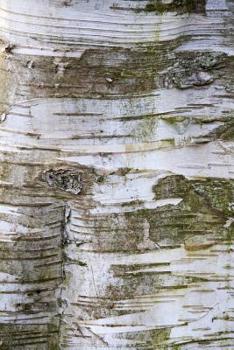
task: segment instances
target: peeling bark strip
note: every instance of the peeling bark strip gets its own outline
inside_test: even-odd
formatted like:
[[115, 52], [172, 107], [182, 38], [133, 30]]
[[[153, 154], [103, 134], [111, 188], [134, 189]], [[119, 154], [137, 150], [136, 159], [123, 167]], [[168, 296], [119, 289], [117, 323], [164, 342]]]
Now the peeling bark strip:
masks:
[[229, 0], [188, 1], [184, 0], [91, 0], [29, 0], [0, 0], [0, 284], [0, 349], [7, 350], [129, 350], [182, 350], [233, 349], [234, 339], [233, 213], [234, 209], [233, 111], [234, 69], [232, 27], [234, 4]]

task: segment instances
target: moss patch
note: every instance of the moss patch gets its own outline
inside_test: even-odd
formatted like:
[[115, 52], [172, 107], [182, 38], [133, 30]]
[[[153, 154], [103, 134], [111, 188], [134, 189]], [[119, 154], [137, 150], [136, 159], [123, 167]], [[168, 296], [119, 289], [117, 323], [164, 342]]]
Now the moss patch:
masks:
[[144, 9], [145, 12], [154, 12], [162, 14], [162, 13], [167, 12], [171, 12], [171, 11], [179, 13], [205, 13], [205, 9], [206, 1], [204, 0], [175, 0], [168, 4], [164, 3], [160, 0], [150, 0], [146, 5]]
[[[233, 208], [230, 203], [233, 201], [234, 193], [234, 181], [222, 179], [206, 179], [188, 180], [182, 176], [170, 176], [163, 179], [154, 187], [155, 199], [182, 198], [182, 201], [177, 205], [169, 205], [154, 209], [143, 209], [133, 212], [125, 213], [128, 222], [128, 226], [132, 228], [135, 227], [136, 232], [144, 231], [144, 219], [149, 225], [149, 237], [153, 241], [166, 246], [174, 246], [182, 244], [187, 240], [194, 245], [197, 241], [200, 247], [204, 248], [209, 247], [210, 243], [216, 240], [224, 240], [233, 235], [233, 231], [232, 226], [225, 228], [225, 223], [233, 214]], [[139, 235], [138, 240], [143, 236]]]

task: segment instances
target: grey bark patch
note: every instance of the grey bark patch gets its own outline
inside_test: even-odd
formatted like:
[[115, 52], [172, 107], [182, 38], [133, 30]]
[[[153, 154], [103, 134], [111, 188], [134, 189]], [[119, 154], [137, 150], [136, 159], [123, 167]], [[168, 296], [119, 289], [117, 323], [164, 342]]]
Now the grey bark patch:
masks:
[[217, 73], [215, 75], [215, 71], [220, 69], [224, 67], [225, 56], [223, 53], [197, 52], [195, 54], [186, 52], [186, 53], [177, 54], [175, 58], [176, 60], [174, 65], [161, 73], [161, 81], [160, 85], [166, 88], [170, 88], [175, 87], [179, 89], [185, 89], [190, 88], [196, 86], [202, 86], [211, 84], [215, 80]]
[[81, 191], [83, 186], [82, 185], [82, 178], [81, 174], [72, 170], [59, 169], [57, 170], [50, 169], [42, 174], [42, 180], [46, 182], [51, 187], [52, 187], [74, 194], [79, 194]]
[[202, 71], [200, 72], [196, 72], [190, 76], [182, 78], [183, 79], [178, 79], [174, 81], [176, 83], [177, 87], [182, 89], [187, 88], [194, 86], [202, 86], [207, 85], [213, 82], [214, 79], [213, 76], [206, 72]]

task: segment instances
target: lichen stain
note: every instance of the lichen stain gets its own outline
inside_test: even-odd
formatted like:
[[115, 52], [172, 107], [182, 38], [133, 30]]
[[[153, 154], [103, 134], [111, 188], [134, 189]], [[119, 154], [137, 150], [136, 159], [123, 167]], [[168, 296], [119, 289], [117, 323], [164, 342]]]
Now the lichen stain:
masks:
[[0, 111], [1, 119], [0, 123], [5, 121], [7, 112], [8, 112], [9, 106], [13, 103], [17, 84], [16, 78], [16, 74], [12, 74], [14, 73], [12, 70], [11, 64], [9, 59], [9, 55], [5, 53], [1, 53], [0, 56], [0, 93], [1, 98], [0, 99]]
[[151, 117], [147, 118], [144, 118], [142, 122], [140, 122], [138, 126], [133, 130], [134, 137], [139, 141], [149, 141], [150, 138], [155, 134], [157, 125], [157, 121], [155, 117]]

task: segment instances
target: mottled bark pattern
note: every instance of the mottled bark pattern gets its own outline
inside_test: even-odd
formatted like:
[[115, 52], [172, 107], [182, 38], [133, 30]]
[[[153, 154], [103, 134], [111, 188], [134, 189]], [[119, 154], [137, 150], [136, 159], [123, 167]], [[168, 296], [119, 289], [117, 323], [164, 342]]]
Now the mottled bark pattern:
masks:
[[234, 307], [233, 212], [234, 208], [233, 111], [233, 50], [232, 23], [234, 4], [232, 0], [149, 0], [65, 0], [0, 0], [0, 192], [0, 349], [13, 350], [203, 350], [234, 349]]

